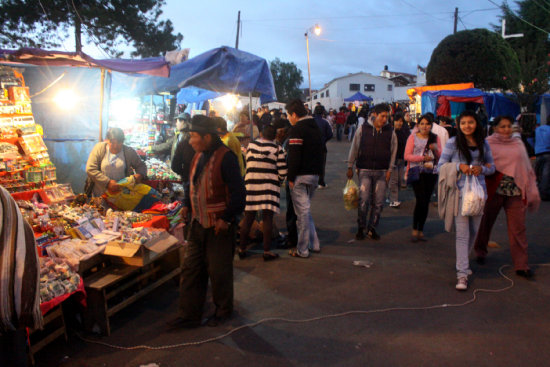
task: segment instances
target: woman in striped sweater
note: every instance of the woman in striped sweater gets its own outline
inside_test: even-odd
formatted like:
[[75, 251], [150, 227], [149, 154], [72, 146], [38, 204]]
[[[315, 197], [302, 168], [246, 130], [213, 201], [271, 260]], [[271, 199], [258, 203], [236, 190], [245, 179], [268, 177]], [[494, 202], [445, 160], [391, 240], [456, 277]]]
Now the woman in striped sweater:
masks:
[[279, 212], [280, 184], [285, 178], [287, 174], [286, 155], [284, 151], [275, 141], [276, 131], [273, 126], [267, 125], [263, 130], [260, 138], [249, 144], [246, 155], [246, 169], [245, 182], [247, 194], [244, 221], [240, 231], [240, 247], [238, 254], [241, 259], [247, 256], [246, 249], [248, 242], [250, 229], [258, 210], [262, 210], [263, 232], [264, 261], [269, 261], [278, 258], [278, 254], [270, 252], [273, 226], [273, 214]]

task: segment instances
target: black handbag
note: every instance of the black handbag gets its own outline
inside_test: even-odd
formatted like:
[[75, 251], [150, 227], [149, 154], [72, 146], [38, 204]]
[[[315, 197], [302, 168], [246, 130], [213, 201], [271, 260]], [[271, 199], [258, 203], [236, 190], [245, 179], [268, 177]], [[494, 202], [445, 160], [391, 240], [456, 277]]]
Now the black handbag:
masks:
[[414, 167], [413, 167], [408, 170], [407, 181], [407, 185], [410, 185], [415, 182], [419, 181], [420, 177], [421, 170], [421, 166], [416, 166]]

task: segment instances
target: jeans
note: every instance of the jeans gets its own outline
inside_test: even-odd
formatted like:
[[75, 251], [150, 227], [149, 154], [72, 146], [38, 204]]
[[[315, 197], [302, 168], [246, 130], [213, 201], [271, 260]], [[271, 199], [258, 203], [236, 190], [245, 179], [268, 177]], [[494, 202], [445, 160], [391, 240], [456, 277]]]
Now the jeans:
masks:
[[[385, 170], [373, 170], [359, 169], [358, 177], [359, 179], [359, 195], [358, 218], [358, 227], [361, 229], [370, 228], [374, 228], [378, 226], [379, 220], [382, 212], [387, 186], [385, 175], [387, 171]], [[369, 211], [370, 206], [370, 215], [367, 227], [367, 215]]]
[[304, 175], [300, 176], [297, 176], [291, 193], [293, 203], [297, 218], [298, 237], [297, 250], [297, 254], [300, 256], [305, 257], [309, 256], [309, 249], [320, 250], [320, 245], [311, 213], [310, 205], [314, 192], [317, 187], [319, 177], [316, 175]]
[[342, 124], [336, 124], [336, 131], [337, 141], [341, 141], [342, 139], [343, 134], [344, 130], [344, 125]]
[[429, 205], [434, 188], [438, 178], [437, 175], [429, 173], [420, 173], [419, 180], [413, 183], [412, 185], [415, 195], [416, 201], [413, 216], [413, 230], [423, 231], [424, 226], [429, 212]]
[[319, 181], [318, 184], [322, 186], [326, 186], [325, 178], [326, 164], [327, 156], [327, 152], [324, 152], [323, 155], [323, 162], [322, 171], [319, 177]]
[[297, 217], [295, 212], [290, 188], [287, 181], [285, 185], [286, 201], [286, 225], [288, 233], [288, 244], [293, 247], [296, 247], [298, 239], [297, 222]]
[[482, 215], [476, 216], [462, 216], [460, 213], [460, 209], [462, 205], [462, 197], [459, 200], [459, 214], [455, 216], [456, 242], [456, 264], [457, 278], [468, 276], [470, 272], [469, 263], [469, 255], [473, 247], [480, 224]]
[[399, 201], [398, 198], [399, 189], [403, 182], [404, 181], [405, 161], [401, 159], [396, 159], [395, 166], [391, 174], [389, 185], [389, 198], [390, 202], [395, 202]]
[[355, 124], [351, 124], [350, 126], [349, 124], [348, 141], [352, 142], [354, 135], [356, 131], [357, 125]]
[[541, 199], [546, 201], [550, 200], [550, 153], [545, 153], [537, 156], [535, 169], [536, 173], [538, 187]]

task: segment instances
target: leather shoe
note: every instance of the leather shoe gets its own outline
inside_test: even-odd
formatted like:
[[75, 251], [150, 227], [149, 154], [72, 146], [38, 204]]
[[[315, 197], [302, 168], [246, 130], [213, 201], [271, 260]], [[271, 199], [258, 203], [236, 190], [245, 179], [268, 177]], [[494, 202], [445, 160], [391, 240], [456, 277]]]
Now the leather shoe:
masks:
[[212, 327], [216, 327], [223, 324], [228, 320], [230, 319], [230, 316], [218, 316], [214, 315], [210, 317], [209, 317], [206, 323], [207, 326]]
[[200, 326], [201, 326], [201, 324], [200, 320], [185, 319], [181, 317], [176, 317], [175, 319], [171, 320], [166, 323], [169, 328], [175, 329], [180, 328], [187, 329], [196, 328]]
[[529, 279], [533, 277], [533, 274], [530, 269], [526, 269], [528, 270], [516, 270], [516, 275], [523, 277], [527, 279]]

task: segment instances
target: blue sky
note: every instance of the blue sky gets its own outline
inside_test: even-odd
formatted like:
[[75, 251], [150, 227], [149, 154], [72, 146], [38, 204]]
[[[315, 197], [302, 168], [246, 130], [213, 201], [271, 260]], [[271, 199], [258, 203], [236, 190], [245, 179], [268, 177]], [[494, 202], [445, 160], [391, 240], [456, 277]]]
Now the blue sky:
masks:
[[361, 71], [378, 74], [386, 64], [393, 71], [416, 73], [416, 65], [427, 66], [432, 52], [439, 42], [453, 31], [453, 15], [455, 7], [459, 8], [458, 30], [481, 28], [491, 28], [491, 24], [498, 23], [499, 8], [487, 0], [389, 0], [385, 1], [363, 0], [330, 1], [326, 0], [290, 0], [270, 1], [266, 0], [194, 1], [168, 0], [162, 15], [172, 20], [176, 31], [185, 35], [181, 48], [190, 48], [190, 58], [220, 45], [235, 46], [237, 12], [241, 9], [242, 31], [238, 48], [262, 57], [270, 61], [277, 57], [286, 62], [294, 62], [302, 71], [304, 78], [303, 86], [307, 86], [307, 60], [304, 33], [310, 27], [318, 24], [324, 29], [320, 37], [310, 34], [310, 51], [312, 88], [319, 88], [332, 79], [347, 74]]

